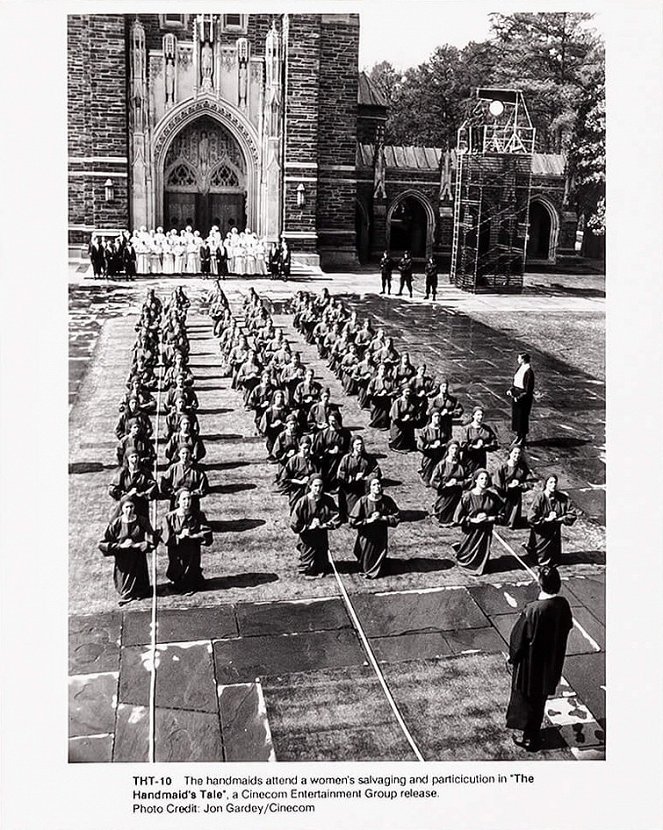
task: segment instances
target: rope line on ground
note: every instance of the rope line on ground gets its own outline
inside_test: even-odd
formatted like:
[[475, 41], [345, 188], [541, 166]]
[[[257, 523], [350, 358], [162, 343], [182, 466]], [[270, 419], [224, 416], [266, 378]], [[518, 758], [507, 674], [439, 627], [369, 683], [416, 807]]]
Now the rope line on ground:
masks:
[[425, 762], [424, 758], [412, 736], [389, 689], [383, 674], [380, 668], [347, 592], [336, 567], [334, 560], [330, 551], [329, 558], [333, 572], [354, 626], [360, 638], [363, 647], [397, 721], [405, 737], [419, 762]]
[[[152, 587], [151, 610], [150, 671], [149, 712], [148, 763], [155, 763], [156, 737], [156, 702], [157, 622], [157, 543], [152, 550], [151, 572]], [[154, 477], [157, 482], [158, 468], [159, 422], [161, 403], [161, 394], [163, 374], [163, 363], [159, 367], [155, 427], [155, 448]], [[152, 503], [152, 528], [157, 532], [158, 502], [156, 497]]]
[[[536, 574], [505, 540], [493, 528], [493, 535], [502, 545], [523, 567], [531, 576], [534, 581], [538, 583], [538, 578]], [[573, 619], [573, 625], [590, 644], [596, 652], [600, 652], [601, 649], [597, 642], [591, 637], [580, 623], [576, 619], [574, 614]]]

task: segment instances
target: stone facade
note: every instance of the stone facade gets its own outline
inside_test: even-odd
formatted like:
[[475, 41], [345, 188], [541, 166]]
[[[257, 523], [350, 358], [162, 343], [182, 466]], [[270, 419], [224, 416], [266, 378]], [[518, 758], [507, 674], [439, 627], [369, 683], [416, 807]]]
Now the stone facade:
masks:
[[[243, 200], [242, 222], [271, 240], [283, 235], [291, 242], [295, 259], [331, 267], [356, 263], [355, 218], [359, 19], [357, 14], [235, 15], [107, 14], [69, 16], [69, 244], [85, 244], [93, 230], [108, 230], [145, 225], [153, 227], [193, 219], [203, 225], [238, 213]], [[178, 135], [206, 119], [199, 152], [174, 159], [170, 149]], [[240, 176], [213, 179], [213, 167], [227, 163], [216, 149], [236, 142], [245, 163], [231, 168]], [[109, 177], [113, 183], [110, 195], [105, 185]], [[223, 198], [234, 206], [224, 212]]]
[[[443, 268], [448, 262], [452, 243], [454, 175], [451, 163], [449, 187], [442, 195], [443, 154], [436, 148], [385, 147], [385, 195], [375, 193], [375, 140], [388, 115], [384, 97], [358, 68], [359, 14], [187, 14], [71, 15], [68, 19], [69, 206], [69, 243], [80, 246], [88, 241], [91, 231], [183, 223], [192, 217], [199, 225], [244, 223], [271, 240], [283, 235], [291, 242], [294, 260], [334, 270], [377, 258], [386, 247], [398, 250], [411, 230], [421, 258], [435, 252]], [[558, 256], [574, 253], [575, 215], [565, 208], [564, 162], [558, 157], [539, 157], [532, 172], [532, 215], [539, 224], [535, 249], [541, 261], [554, 262]], [[189, 142], [176, 158], [185, 136]]]
[[[69, 157], [69, 222], [71, 243], [87, 241], [92, 229], [120, 229], [128, 226], [128, 170], [125, 45], [125, 24], [123, 15], [108, 15], [100, 16], [81, 15], [68, 17], [68, 83], [69, 117], [68, 141]], [[107, 201], [105, 183], [110, 178], [113, 184], [113, 198]]]

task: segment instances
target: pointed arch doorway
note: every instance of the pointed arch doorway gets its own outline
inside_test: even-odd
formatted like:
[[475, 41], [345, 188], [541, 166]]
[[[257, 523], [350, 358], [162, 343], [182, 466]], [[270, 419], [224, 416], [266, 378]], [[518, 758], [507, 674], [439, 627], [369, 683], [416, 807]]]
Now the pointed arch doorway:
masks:
[[237, 141], [223, 125], [204, 114], [187, 125], [175, 136], [166, 153], [163, 171], [163, 220], [165, 228], [180, 230], [189, 225], [206, 237], [212, 225], [217, 225], [223, 234], [235, 227], [242, 231], [247, 225], [247, 165], [245, 156]]

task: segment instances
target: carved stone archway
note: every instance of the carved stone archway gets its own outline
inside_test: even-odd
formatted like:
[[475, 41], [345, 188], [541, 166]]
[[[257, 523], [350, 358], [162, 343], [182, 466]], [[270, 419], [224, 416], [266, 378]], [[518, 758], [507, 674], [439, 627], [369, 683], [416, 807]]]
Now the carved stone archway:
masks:
[[549, 234], [548, 243], [542, 256], [532, 256], [529, 251], [530, 247], [528, 241], [528, 247], [527, 260], [530, 262], [542, 262], [555, 263], [556, 261], [560, 227], [560, 219], [557, 210], [552, 202], [545, 196], [538, 194], [531, 198], [530, 203], [530, 225], [529, 234], [531, 237], [532, 231], [532, 220], [533, 214], [532, 207], [537, 206], [547, 212], [549, 219]]
[[260, 158], [258, 134], [241, 112], [228, 102], [209, 95], [202, 95], [179, 104], [168, 113], [155, 128], [151, 144], [151, 188], [149, 210], [151, 218], [151, 226], [155, 227], [163, 224], [164, 168], [168, 151], [177, 135], [190, 124], [201, 117], [206, 116], [218, 123], [229, 132], [238, 145], [243, 157], [245, 173], [246, 199], [246, 224], [261, 235], [263, 231], [260, 225]]
[[428, 257], [432, 254], [436, 220], [435, 213], [429, 200], [424, 194], [417, 190], [410, 188], [398, 194], [396, 198], [389, 207], [386, 218], [386, 235], [387, 249], [391, 251], [391, 233], [392, 221], [395, 213], [400, 204], [409, 199], [414, 199], [420, 204], [426, 215], [426, 231], [425, 256]]

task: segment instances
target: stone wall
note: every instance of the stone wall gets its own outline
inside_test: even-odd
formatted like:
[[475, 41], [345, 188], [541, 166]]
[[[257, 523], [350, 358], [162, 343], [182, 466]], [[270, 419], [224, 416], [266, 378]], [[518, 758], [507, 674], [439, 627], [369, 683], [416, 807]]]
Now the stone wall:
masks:
[[[291, 243], [294, 253], [317, 254], [317, 189], [320, 46], [320, 16], [298, 14], [289, 16], [286, 35], [286, 93], [285, 105], [286, 119], [284, 187], [285, 219], [283, 232]], [[305, 205], [297, 206], [297, 188], [300, 183], [304, 186]]]
[[355, 14], [337, 15], [322, 15], [321, 24], [318, 141], [318, 203], [317, 207], [318, 247], [323, 267], [335, 268], [357, 265], [355, 229], [356, 191], [356, 150], [358, 95], [359, 16]]
[[[70, 15], [68, 19], [68, 120], [69, 176], [69, 243], [87, 242], [92, 228], [123, 228], [128, 226], [126, 67], [125, 44], [125, 24], [123, 15]], [[109, 178], [113, 181], [114, 198], [106, 202], [104, 182]]]

